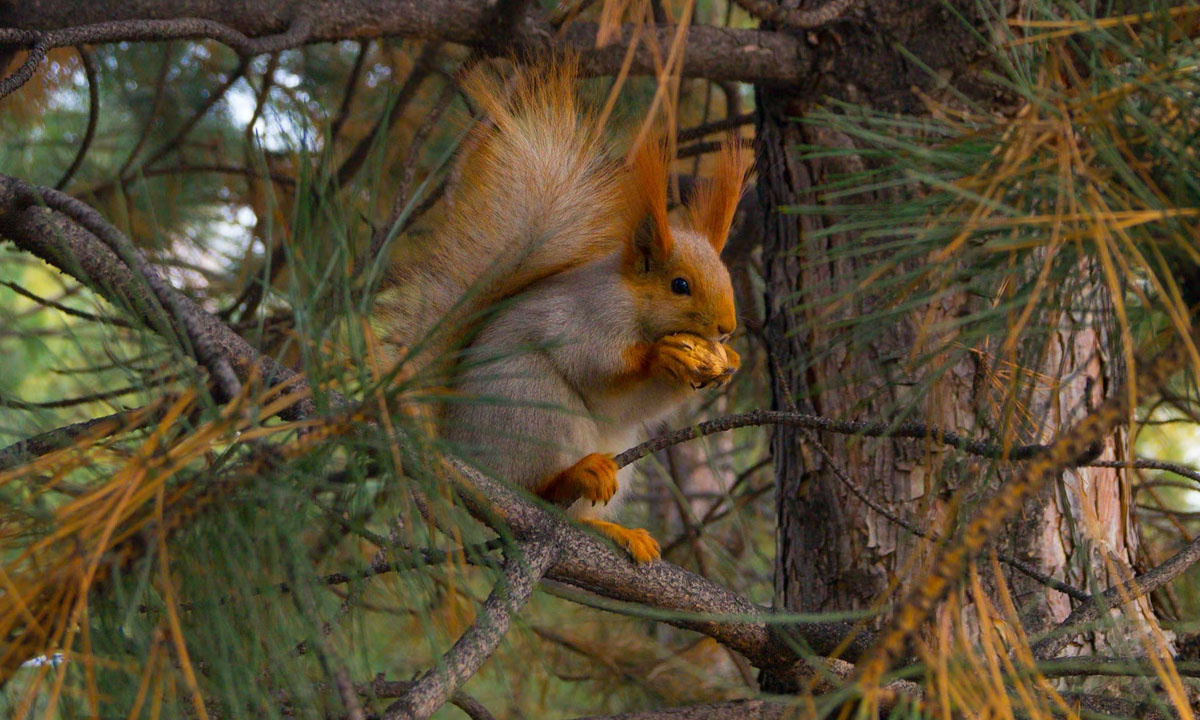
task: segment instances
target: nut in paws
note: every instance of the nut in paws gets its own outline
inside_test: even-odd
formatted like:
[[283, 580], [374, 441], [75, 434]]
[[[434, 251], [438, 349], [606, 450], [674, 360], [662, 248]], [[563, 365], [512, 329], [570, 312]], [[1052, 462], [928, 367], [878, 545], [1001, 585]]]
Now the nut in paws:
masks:
[[735, 352], [720, 343], [686, 333], [676, 333], [661, 338], [658, 342], [659, 365], [668, 376], [695, 389], [726, 384], [740, 363], [740, 359]]

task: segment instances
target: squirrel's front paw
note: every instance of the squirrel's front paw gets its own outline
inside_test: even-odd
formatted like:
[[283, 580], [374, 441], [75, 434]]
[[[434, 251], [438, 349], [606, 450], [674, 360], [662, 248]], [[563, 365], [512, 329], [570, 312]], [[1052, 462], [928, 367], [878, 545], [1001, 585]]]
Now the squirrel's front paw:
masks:
[[661, 372], [676, 381], [698, 389], [714, 384], [720, 385], [728, 382], [733, 373], [740, 365], [740, 357], [729, 347], [689, 333], [676, 333], [660, 338], [656, 344], [656, 365]]
[[594, 506], [598, 502], [606, 504], [617, 491], [617, 467], [611, 455], [598, 453], [591, 453], [551, 478], [538, 493], [549, 502], [568, 504], [578, 499], [590, 500]]

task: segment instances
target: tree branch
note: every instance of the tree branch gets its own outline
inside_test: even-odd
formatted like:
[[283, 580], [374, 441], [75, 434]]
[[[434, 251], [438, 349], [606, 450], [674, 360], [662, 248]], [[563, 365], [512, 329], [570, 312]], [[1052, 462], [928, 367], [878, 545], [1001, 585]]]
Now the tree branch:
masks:
[[70, 181], [81, 165], [89, 150], [93, 141], [98, 121], [99, 109], [99, 83], [97, 69], [89, 51], [81, 45], [76, 47], [81, 62], [83, 66], [88, 87], [89, 107], [87, 124], [84, 136], [76, 154], [71, 164], [55, 185], [55, 189], [62, 190]]
[[788, 8], [766, 0], [733, 0], [755, 18], [784, 27], [795, 29], [814, 29], [837, 19], [858, 0], [830, 0], [823, 6], [813, 9]]
[[443, 656], [437, 665], [416, 680], [400, 699], [390, 705], [383, 714], [384, 720], [425, 720], [455, 694], [461, 685], [469, 680], [496, 648], [511, 624], [512, 616], [520, 610], [530, 598], [534, 589], [558, 554], [556, 539], [553, 534], [542, 539], [518, 544], [516, 551], [511, 551], [503, 567], [503, 575], [484, 604], [476, 621]]
[[666, 709], [601, 716], [590, 716], [576, 720], [775, 720], [779, 718], [796, 716], [797, 704], [774, 701], [758, 700], [742, 700], [738, 701], [670, 708]]
[[1112, 587], [1094, 596], [1093, 602], [1079, 606], [1045, 637], [1032, 645], [1033, 656], [1040, 659], [1049, 659], [1059, 652], [1079, 630], [1078, 626], [1094, 621], [1104, 612], [1141, 597], [1169, 583], [1200, 560], [1200, 537], [1186, 545], [1173, 556], [1155, 568], [1126, 582]]
[[717, 584], [666, 561], [637, 565], [611, 544], [526, 499], [523, 495], [455, 460], [452, 476], [468, 510], [487, 524], [495, 527], [500, 517], [507, 530], [519, 539], [543, 537], [553, 530], [560, 553], [547, 572], [545, 577], [615, 600], [637, 604], [663, 611], [664, 622], [705, 634], [743, 655], [758, 668], [789, 667], [802, 657], [800, 647], [819, 655], [831, 655], [840, 650], [843, 658], [853, 661], [874, 641], [871, 633], [858, 631], [854, 623], [840, 621], [785, 624], [766, 609]]
[[[385, 699], [402, 697], [413, 685], [413, 681], [387, 681], [381, 672], [371, 683], [359, 685], [359, 692], [370, 697]], [[459, 691], [450, 697], [449, 702], [459, 708], [473, 720], [495, 720], [494, 716], [479, 701], [463, 692]]]
[[[38, 65], [45, 56], [50, 46], [44, 38], [36, 35], [23, 34], [10, 39], [7, 43], [17, 43], [31, 45], [27, 58], [12, 75], [0, 81], [0, 100], [16, 90], [31, 78]], [[0, 42], [5, 37], [0, 30]]]
[[[40, 0], [37, 4], [11, 3], [0, 10], [0, 44], [15, 43], [30, 46], [36, 39], [49, 48], [86, 43], [212, 38], [245, 55], [261, 54], [312, 43], [391, 36], [451, 42], [485, 50], [496, 49], [489, 20], [496, 4], [479, 0], [391, 0], [342, 2], [338, 0], [285, 0], [277, 2], [234, 0], [92, 0], [86, 4], [71, 0]], [[687, 30], [682, 75], [771, 85], [794, 84], [809, 76], [809, 51], [799, 39], [788, 33], [694, 25]], [[582, 67], [590, 74], [609, 75], [619, 71], [634, 28], [625, 24], [606, 47], [595, 49], [596, 23], [574, 22], [558, 33], [543, 14], [531, 11], [514, 23], [504, 53], [517, 46], [533, 50], [572, 50], [581, 54]], [[656, 74], [654, 54], [644, 40], [633, 56], [630, 72], [642, 75]], [[642, 36], [668, 48], [676, 27], [658, 24]]]
[[895, 424], [883, 422], [844, 421], [826, 417], [795, 412], [756, 410], [750, 412], [722, 417], [659, 436], [617, 455], [614, 460], [621, 467], [667, 447], [702, 436], [723, 432], [741, 427], [778, 424], [826, 432], [874, 437], [892, 437], [930, 440], [979, 456], [995, 459], [1021, 460], [1031, 458], [1046, 450], [1051, 446], [1038, 444], [1005, 446], [974, 439], [930, 425], [914, 422]]
[[[269, 385], [289, 381], [297, 391], [306, 386], [296, 373], [264, 356], [228, 327], [157, 276], [137, 251], [125, 246], [124, 258], [113, 247], [122, 247], [128, 240], [90, 208], [76, 200], [47, 188], [36, 188], [8, 176], [0, 175], [0, 232], [19, 247], [80, 280], [114, 304], [129, 308], [143, 323], [172, 339], [187, 338], [196, 352], [198, 361], [212, 372], [244, 380], [257, 372]], [[312, 398], [305, 398], [280, 412], [285, 419], [301, 419], [316, 413]], [[132, 258], [143, 281], [126, 262], [126, 257]], [[38, 206], [42, 200], [54, 205], [54, 209]], [[340, 396], [332, 395], [334, 403], [345, 404]], [[163, 304], [173, 311], [163, 316]]]

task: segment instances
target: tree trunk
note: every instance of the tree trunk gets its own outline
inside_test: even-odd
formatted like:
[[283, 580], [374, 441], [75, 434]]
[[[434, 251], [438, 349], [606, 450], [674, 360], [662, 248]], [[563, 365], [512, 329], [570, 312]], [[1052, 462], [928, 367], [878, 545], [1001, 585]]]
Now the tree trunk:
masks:
[[[839, 219], [836, 212], [788, 214], [783, 207], [820, 203], [812, 189], [864, 165], [859, 155], [804, 158], [800, 146], [854, 149], [852, 139], [836, 131], [792, 122], [827, 95], [909, 113], [920, 107], [911, 86], [930, 86], [929, 77], [893, 49], [900, 45], [975, 99], [999, 98], [974, 79], [979, 50], [963, 23], [940, 4], [887, 0], [809, 35], [819, 76], [811, 88], [786, 94], [777, 89], [757, 88], [758, 192], [765, 223], [763, 242], [766, 303], [765, 342], [773, 359], [773, 405], [844, 419], [892, 421], [905, 408], [917, 408], [917, 419], [974, 437], [998, 436], [1011, 368], [993, 362], [1002, 337], [977, 348], [920, 397], [913, 397], [917, 379], [907, 363], [917, 342], [930, 347], [917, 331], [930, 315], [947, 318], [978, 310], [979, 299], [952, 296], [890, 325], [851, 338], [836, 327], [874, 310], [880, 299], [857, 285], [884, 253], [847, 255], [836, 251], [869, 243], [854, 232], [825, 232]], [[893, 577], [907, 587], [924, 576], [934, 545], [867, 506], [839, 476], [839, 471], [872, 501], [924, 531], [941, 535], [951, 529], [952, 498], [961, 495], [968, 502], [1002, 490], [984, 471], [994, 463], [917, 441], [861, 438], [822, 433], [815, 436], [840, 467], [836, 469], [795, 429], [779, 426], [772, 439], [778, 517], [775, 602], [780, 609], [803, 612], [858, 610], [876, 606]], [[1090, 580], [1103, 589], [1127, 578], [1139, 550], [1127, 479], [1116, 470], [1087, 468], [1068, 473], [1028, 504], [993, 546], [1049, 575], [1086, 590]], [[1111, 329], [1095, 320], [1108, 310], [1100, 287], [1092, 314], [1043, 318], [1059, 329], [1034, 360], [1019, 358], [1043, 378], [1024, 401], [1031, 421], [1017, 442], [1044, 442], [1082, 417], [1118, 386], [1123, 371]], [[1026, 629], [1036, 632], [1063, 620], [1073, 607], [1069, 597], [1007, 567], [1004, 578], [1025, 614]], [[896, 189], [855, 195], [859, 203], [893, 203]], [[787, 677], [763, 677], [764, 690], [795, 690]], [[852, 297], [829, 314], [819, 314], [834, 297]], [[1110, 441], [1101, 458], [1120, 458], [1116, 442]], [[1144, 619], [1153, 619], [1147, 603], [1140, 606]], [[970, 18], [970, 3], [954, 3]], [[1011, 465], [1000, 472], [1003, 479], [1016, 470]], [[1087, 644], [1104, 645], [1106, 639], [1093, 637]]]

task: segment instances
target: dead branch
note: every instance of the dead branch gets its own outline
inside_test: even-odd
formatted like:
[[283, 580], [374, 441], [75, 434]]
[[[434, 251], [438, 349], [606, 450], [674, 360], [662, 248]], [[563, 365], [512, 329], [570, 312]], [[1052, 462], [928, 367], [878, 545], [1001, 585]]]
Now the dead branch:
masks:
[[386, 135], [402, 115], [426, 79], [435, 69], [435, 62], [441, 47], [441, 43], [431, 42], [426, 44], [414, 62], [413, 66], [386, 113], [373, 128], [370, 132], [360, 139], [351, 152], [339, 167], [336, 173], [336, 187], [343, 187], [350, 181], [362, 166], [369, 154], [371, 148], [377, 141], [381, 135]]
[[11, 469], [36, 457], [67, 447], [79, 438], [85, 436], [100, 438], [120, 433], [138, 426], [138, 420], [143, 418], [152, 422], [162, 413], [155, 411], [147, 415], [145, 408], [140, 408], [119, 412], [57, 428], [19, 441], [0, 450], [0, 473]]

